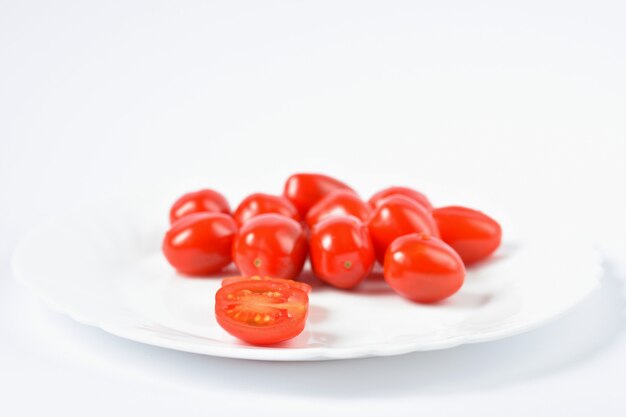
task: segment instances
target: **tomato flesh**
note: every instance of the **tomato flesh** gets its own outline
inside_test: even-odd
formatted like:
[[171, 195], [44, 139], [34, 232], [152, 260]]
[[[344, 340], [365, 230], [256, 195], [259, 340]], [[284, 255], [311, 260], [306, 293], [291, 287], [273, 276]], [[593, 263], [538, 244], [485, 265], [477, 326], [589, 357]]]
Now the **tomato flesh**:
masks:
[[280, 278], [255, 276], [248, 277], [244, 276], [232, 276], [234, 277], [229, 277], [222, 280], [221, 285], [222, 287], [236, 283], [246, 281], [269, 281], [289, 285], [293, 287], [301, 290], [308, 294], [310, 293], [312, 289], [311, 286], [303, 282], [300, 282], [289, 279], [284, 279]]
[[246, 342], [257, 345], [266, 345], [278, 343], [292, 338], [301, 333], [305, 326], [308, 309], [308, 295], [303, 291], [290, 285], [268, 280], [248, 280], [230, 284], [219, 289], [215, 296], [215, 309], [216, 319], [219, 325], [230, 334]]

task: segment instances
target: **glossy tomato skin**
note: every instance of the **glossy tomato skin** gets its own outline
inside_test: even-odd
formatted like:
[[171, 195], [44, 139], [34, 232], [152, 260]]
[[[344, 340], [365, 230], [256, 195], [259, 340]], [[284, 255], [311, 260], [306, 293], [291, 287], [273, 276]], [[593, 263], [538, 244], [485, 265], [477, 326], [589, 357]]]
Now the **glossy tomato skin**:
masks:
[[482, 212], [461, 206], [448, 206], [434, 209], [432, 213], [440, 232], [441, 238], [461, 256], [467, 266], [485, 259], [491, 255], [500, 245], [502, 236], [501, 226], [493, 219]]
[[230, 214], [230, 207], [228, 202], [223, 195], [216, 191], [208, 189], [204, 189], [194, 192], [188, 193], [180, 197], [173, 205], [170, 210], [170, 223], [172, 224], [179, 219], [189, 214], [200, 212], [214, 212]]
[[388, 197], [380, 202], [370, 218], [368, 226], [378, 261], [382, 264], [384, 260], [386, 250], [393, 240], [404, 235], [414, 233], [427, 233], [438, 238], [439, 233], [432, 215], [421, 205], [406, 196], [398, 195], [393, 195]]
[[444, 242], [427, 234], [410, 234], [398, 238], [391, 243], [385, 255], [384, 268], [384, 277], [388, 284], [399, 294], [413, 301], [424, 303], [433, 303], [444, 299], [456, 293], [462, 286], [465, 276], [465, 268], [462, 260], [456, 252]]
[[307, 256], [307, 243], [305, 231], [299, 222], [287, 217], [276, 214], [262, 214], [251, 219], [241, 227], [233, 243], [233, 258], [241, 274], [245, 276], [267, 276], [279, 278], [292, 279], [298, 276], [302, 269]]
[[292, 203], [284, 197], [260, 193], [255, 193], [245, 198], [238, 206], [233, 215], [234, 219], [240, 226], [252, 218], [258, 215], [272, 213], [278, 214], [300, 221], [300, 216], [298, 211]]
[[231, 262], [231, 246], [237, 231], [237, 226], [231, 216], [223, 213], [194, 213], [186, 216], [174, 223], [164, 237], [162, 249], [167, 260], [178, 272], [189, 275], [203, 275], [217, 272]]
[[298, 289], [303, 291], [308, 294], [312, 291], [312, 287], [306, 283], [288, 279], [277, 278], [269, 277], [253, 276], [249, 277], [241, 276], [231, 276], [223, 279], [221, 283], [221, 287], [244, 281], [268, 281], [280, 283], [292, 286]]
[[315, 204], [308, 212], [306, 218], [307, 225], [311, 228], [317, 223], [326, 218], [332, 216], [350, 215], [355, 217], [362, 221], [366, 221], [369, 217], [372, 211], [370, 207], [363, 201], [354, 192], [346, 190], [338, 190], [332, 192]]
[[397, 186], [393, 186], [380, 191], [375, 194], [369, 199], [368, 204], [374, 209], [385, 199], [393, 195], [403, 195], [411, 199], [420, 204], [429, 211], [433, 209], [432, 205], [427, 197], [423, 194], [413, 189], [406, 187]]
[[315, 275], [322, 280], [338, 288], [347, 289], [355, 287], [369, 274], [376, 260], [374, 250], [367, 227], [357, 218], [350, 216], [340, 216], [327, 218], [316, 224], [311, 230], [310, 245], [311, 264]]
[[304, 219], [309, 209], [321, 199], [331, 192], [339, 189], [355, 191], [346, 184], [332, 177], [320, 174], [302, 173], [292, 175], [288, 178], [284, 186], [283, 195], [292, 202], [299, 212], [302, 219]]
[[277, 282], [267, 281], [242, 281], [221, 287], [215, 294], [215, 309], [216, 319], [219, 325], [230, 334], [242, 340], [255, 345], [272, 345], [290, 339], [301, 333], [305, 326], [308, 313], [308, 295], [303, 291], [295, 287]]

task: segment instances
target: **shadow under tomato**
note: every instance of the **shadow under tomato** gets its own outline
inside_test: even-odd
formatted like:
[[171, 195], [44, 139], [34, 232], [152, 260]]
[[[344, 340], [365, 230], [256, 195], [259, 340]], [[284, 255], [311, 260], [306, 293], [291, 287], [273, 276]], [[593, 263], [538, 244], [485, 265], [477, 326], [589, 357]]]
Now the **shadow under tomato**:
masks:
[[380, 264], [376, 263], [369, 275], [368, 275], [364, 281], [364, 282], [371, 281], [384, 281], [383, 267]]
[[517, 243], [513, 242], [503, 242], [501, 246], [497, 250], [497, 251], [487, 258], [483, 260], [465, 266], [468, 271], [474, 271], [479, 270], [485, 267], [492, 267], [497, 264], [501, 262], [509, 259], [515, 252], [519, 251], [521, 246]]
[[239, 276], [240, 273], [235, 264], [231, 263], [220, 271], [208, 274], [196, 275], [191, 275], [187, 274], [177, 273], [177, 275], [184, 278], [193, 279], [216, 279], [214, 278], [222, 279], [228, 277], [235, 276]]
[[312, 324], [318, 324], [323, 322], [327, 320], [330, 314], [327, 308], [315, 305], [310, 305], [309, 309], [308, 322]]
[[302, 282], [306, 283], [312, 287], [313, 291], [317, 291], [321, 289], [326, 289], [331, 287], [322, 281], [315, 275], [311, 269], [305, 266], [305, 268], [300, 274], [296, 280]]
[[383, 280], [365, 280], [355, 288], [351, 291], [357, 294], [361, 295], [370, 296], [391, 295], [396, 294], [392, 288]]
[[340, 289], [324, 282], [315, 276], [315, 274], [309, 269], [305, 269], [297, 280], [311, 285], [316, 294], [323, 291], [334, 291], [364, 295], [384, 295], [393, 294], [394, 292], [384, 280], [382, 268], [373, 271], [358, 285], [354, 288], [350, 289]]

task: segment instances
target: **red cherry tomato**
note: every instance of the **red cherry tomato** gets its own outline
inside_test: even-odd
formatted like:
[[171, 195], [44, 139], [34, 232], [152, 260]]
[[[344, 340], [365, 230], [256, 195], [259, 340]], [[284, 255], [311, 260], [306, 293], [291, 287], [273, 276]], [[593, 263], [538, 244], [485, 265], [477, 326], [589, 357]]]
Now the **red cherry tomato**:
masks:
[[221, 285], [222, 287], [236, 283], [246, 281], [269, 281], [289, 285], [293, 287], [303, 291], [308, 294], [310, 293], [312, 289], [311, 286], [303, 282], [300, 282], [288, 279], [277, 278], [269, 277], [253, 276], [249, 277], [241, 276], [232, 276], [222, 280]]
[[292, 202], [299, 212], [303, 219], [310, 208], [326, 195], [335, 190], [341, 189], [354, 191], [349, 186], [342, 182], [329, 176], [318, 174], [299, 173], [289, 177], [285, 183], [283, 195]]
[[287, 217], [275, 214], [262, 214], [251, 219], [242, 226], [233, 243], [233, 258], [242, 275], [249, 276], [268, 276], [288, 279], [292, 279], [298, 276], [302, 269], [307, 255], [307, 244], [305, 232], [300, 223]]
[[461, 288], [465, 275], [465, 270], [463, 262], [457, 253], [449, 246], [442, 241], [427, 234], [410, 234], [398, 238], [392, 242], [386, 253], [384, 264], [384, 277], [388, 284], [401, 295], [411, 300], [424, 303], [436, 302], [451, 296]]
[[343, 215], [351, 215], [362, 221], [366, 221], [369, 217], [371, 213], [371, 208], [357, 196], [354, 192], [345, 190], [338, 190], [329, 194], [313, 206], [308, 212], [306, 218], [307, 223], [310, 229], [320, 221], [330, 216]]
[[244, 281], [221, 287], [215, 295], [215, 309], [216, 319], [219, 325], [230, 334], [246, 342], [257, 345], [266, 345], [278, 343], [292, 338], [301, 333], [304, 328], [308, 311], [308, 297], [306, 293], [292, 286], [272, 281]]
[[430, 213], [421, 205], [406, 196], [398, 195], [393, 195], [381, 201], [369, 220], [368, 225], [370, 233], [378, 261], [382, 264], [384, 260], [385, 252], [392, 241], [401, 236], [412, 233], [427, 233], [437, 237], [439, 236], [437, 227]]
[[340, 216], [327, 218], [316, 224], [311, 231], [310, 246], [311, 261], [313, 270], [316, 276], [322, 280], [336, 287], [346, 289], [353, 288], [363, 280], [370, 272], [375, 262], [375, 254], [368, 230], [359, 219], [351, 216]]
[[483, 260], [492, 254], [500, 246], [502, 233], [501, 226], [492, 218], [479, 211], [459, 206], [436, 208], [432, 213], [439, 229], [441, 238], [456, 251], [467, 265]]
[[186, 216], [174, 223], [166, 234], [162, 246], [163, 253], [170, 264], [181, 273], [191, 275], [202, 275], [217, 272], [231, 262], [231, 246], [237, 230], [237, 225], [230, 215], [220, 213], [194, 213]]
[[410, 188], [404, 187], [394, 186], [382, 190], [373, 195], [368, 202], [371, 207], [375, 209], [379, 205], [381, 201], [390, 196], [395, 195], [403, 195], [411, 199], [425, 207], [428, 210], [432, 210], [432, 205], [428, 199], [425, 195], [417, 191]]
[[230, 214], [230, 208], [229, 204], [223, 195], [213, 190], [207, 189], [189, 193], [179, 198], [170, 209], [170, 223], [173, 224], [174, 222], [182, 217], [192, 213], [203, 212], [218, 212]]
[[238, 225], [242, 225], [251, 218], [261, 214], [272, 213], [283, 215], [297, 221], [301, 220], [299, 214], [296, 208], [290, 201], [283, 197], [260, 193], [256, 193], [245, 198], [236, 209], [233, 216]]

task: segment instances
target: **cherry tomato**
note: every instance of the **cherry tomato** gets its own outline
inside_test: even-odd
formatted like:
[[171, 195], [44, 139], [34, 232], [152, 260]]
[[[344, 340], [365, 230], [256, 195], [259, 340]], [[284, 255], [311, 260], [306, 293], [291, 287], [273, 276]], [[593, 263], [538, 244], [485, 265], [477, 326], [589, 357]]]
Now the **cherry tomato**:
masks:
[[336, 287], [346, 289], [352, 288], [359, 284], [370, 272], [375, 262], [375, 254], [368, 230], [359, 219], [351, 216], [328, 217], [317, 224], [311, 229], [310, 250], [312, 267], [315, 275], [324, 281]]
[[428, 199], [425, 195], [417, 191], [410, 188], [397, 186], [393, 186], [382, 190], [373, 195], [368, 202], [371, 207], [375, 209], [379, 205], [381, 201], [390, 196], [395, 195], [403, 195], [411, 199], [425, 207], [428, 210], [432, 210], [432, 205]]
[[277, 278], [269, 277], [253, 276], [249, 277], [241, 276], [232, 276], [222, 280], [221, 285], [222, 287], [236, 283], [244, 281], [268, 281], [280, 283], [288, 285], [301, 290], [308, 294], [310, 293], [312, 289], [311, 286], [303, 282], [300, 282], [288, 279]]
[[400, 195], [393, 195], [388, 197], [380, 202], [369, 220], [368, 225], [370, 233], [378, 261], [382, 264], [384, 260], [385, 252], [390, 243], [395, 239], [406, 234], [425, 232], [437, 237], [439, 236], [437, 227], [430, 213], [421, 205], [406, 196]]
[[309, 210], [306, 217], [307, 224], [311, 228], [317, 223], [327, 217], [339, 215], [351, 215], [363, 221], [367, 220], [371, 213], [371, 208], [357, 196], [354, 192], [346, 190], [337, 190], [324, 197]]
[[261, 214], [272, 213], [283, 215], [298, 221], [300, 220], [299, 213], [293, 204], [287, 199], [281, 196], [276, 196], [267, 194], [257, 193], [245, 198], [236, 209], [233, 216], [238, 225], [242, 225], [251, 218]]
[[228, 201], [219, 193], [213, 190], [207, 189], [189, 193], [179, 198], [170, 209], [170, 223], [173, 224], [174, 222], [182, 217], [192, 213], [203, 212], [216, 212], [230, 214], [230, 207]]
[[302, 269], [307, 256], [307, 244], [305, 232], [299, 222], [284, 216], [275, 214], [262, 214], [251, 219], [241, 227], [233, 243], [233, 258], [242, 275], [247, 276], [268, 276], [280, 278], [292, 279], [298, 276]]
[[492, 254], [499, 246], [501, 242], [502, 232], [501, 227], [495, 220], [483, 213], [469, 208], [457, 206], [449, 206], [435, 209], [432, 213], [440, 232], [441, 238], [456, 251], [467, 265], [483, 260]]
[[272, 281], [252, 281], [248, 280], [225, 286], [219, 289], [215, 296], [215, 313], [218, 324], [230, 334], [246, 342], [257, 345], [266, 345], [278, 343], [292, 338], [301, 333], [304, 328], [308, 311], [308, 297], [305, 292], [292, 286]]
[[411, 300], [424, 303], [436, 302], [451, 296], [459, 290], [464, 282], [465, 270], [463, 262], [459, 256], [452, 248], [442, 241], [427, 234], [422, 233], [402, 236], [393, 241], [387, 250], [384, 263], [384, 277], [388, 284], [399, 294]]
[[194, 213], [186, 216], [175, 222], [165, 236], [162, 247], [163, 253], [170, 264], [181, 273], [189, 275], [202, 275], [217, 272], [231, 262], [231, 246], [237, 231], [237, 225], [230, 215], [222, 213]]
[[354, 191], [349, 186], [342, 182], [329, 176], [318, 174], [299, 173], [289, 177], [285, 183], [283, 195], [292, 202], [299, 212], [303, 219], [310, 208], [326, 195], [335, 190], [341, 189]]

